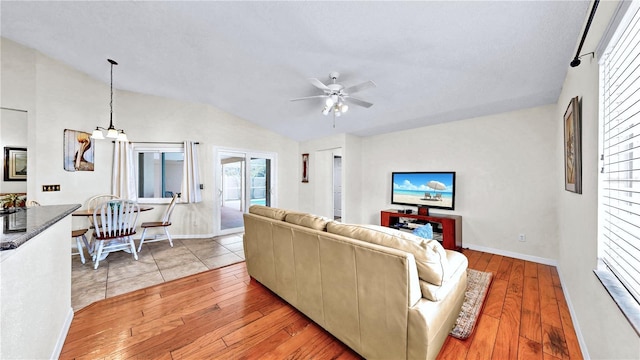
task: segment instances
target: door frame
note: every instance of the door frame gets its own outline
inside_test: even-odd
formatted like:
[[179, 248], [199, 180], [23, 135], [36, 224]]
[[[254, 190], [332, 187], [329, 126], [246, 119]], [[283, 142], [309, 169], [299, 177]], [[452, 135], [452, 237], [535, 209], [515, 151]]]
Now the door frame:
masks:
[[[246, 175], [244, 180], [245, 182], [242, 196], [244, 203], [250, 205], [250, 195], [249, 190], [251, 186], [250, 167], [252, 158], [264, 158], [270, 160], [270, 186], [269, 190], [271, 203], [270, 206], [277, 207], [277, 153], [236, 148], [220, 147], [214, 147], [214, 155], [215, 163], [214, 170], [215, 188], [213, 196], [214, 203], [213, 210], [214, 236], [244, 232], [244, 227], [225, 229], [221, 229], [221, 196], [222, 176], [221, 155], [228, 153], [237, 154], [245, 157], [245, 167], [244, 171]], [[244, 206], [243, 212], [248, 212], [248, 206]]]

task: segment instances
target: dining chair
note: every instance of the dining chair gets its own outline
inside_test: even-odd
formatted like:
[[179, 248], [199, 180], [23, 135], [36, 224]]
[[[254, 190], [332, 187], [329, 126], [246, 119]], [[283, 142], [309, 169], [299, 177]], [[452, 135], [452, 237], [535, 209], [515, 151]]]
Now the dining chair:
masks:
[[72, 237], [76, 242], [76, 252], [72, 252], [72, 255], [80, 255], [81, 261], [83, 265], [86, 262], [83, 249], [83, 243], [87, 249], [90, 256], [92, 252], [89, 245], [86, 235], [88, 229], [84, 229], [72, 230]]
[[165, 240], [169, 241], [171, 247], [173, 247], [173, 244], [171, 236], [168, 230], [168, 227], [171, 226], [170, 218], [177, 202], [178, 194], [174, 194], [171, 201], [164, 214], [161, 221], [151, 222], [144, 222], [140, 225], [143, 230], [138, 248], [138, 252], [140, 252], [143, 244], [144, 243], [147, 230], [151, 228], [162, 228], [167, 238], [166, 239], [162, 238], [158, 239], [154, 236], [154, 240], [149, 240], [146, 242], [153, 242]]
[[[97, 207], [105, 201], [114, 200], [120, 199], [120, 197], [116, 195], [108, 194], [101, 194], [90, 197], [85, 204], [86, 209], [93, 211]], [[88, 228], [89, 226], [89, 230], [94, 228], [93, 220], [90, 216], [87, 219], [89, 223]], [[87, 248], [91, 255], [94, 249], [94, 242], [92, 238], [90, 243], [91, 247]]]
[[136, 233], [136, 229], [140, 210], [138, 203], [130, 200], [123, 200], [118, 199], [104, 202], [94, 208], [93, 219], [94, 229], [93, 238], [95, 242], [93, 255], [94, 269], [98, 268], [100, 262], [111, 252], [123, 250], [131, 253], [136, 261], [138, 257], [135, 246], [132, 236]]
[[101, 195], [96, 195], [88, 199], [86, 203], [86, 208], [89, 209], [94, 209], [99, 205], [106, 201], [119, 199], [121, 198], [116, 195], [108, 194], [99, 194]]

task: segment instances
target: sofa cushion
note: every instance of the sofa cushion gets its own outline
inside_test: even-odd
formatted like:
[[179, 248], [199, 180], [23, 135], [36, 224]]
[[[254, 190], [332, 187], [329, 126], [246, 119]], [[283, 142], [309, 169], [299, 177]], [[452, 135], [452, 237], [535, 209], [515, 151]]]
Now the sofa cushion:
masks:
[[325, 231], [328, 223], [333, 220], [324, 217], [310, 214], [306, 213], [292, 212], [287, 212], [284, 220], [289, 223], [290, 223], [310, 228], [321, 231]]
[[445, 279], [445, 273], [447, 273], [448, 262], [445, 250], [436, 240], [430, 240], [418, 237], [412, 234], [385, 227], [373, 225], [360, 225], [344, 224], [337, 222], [331, 222], [327, 224], [327, 232], [401, 250], [408, 252], [414, 255], [417, 266], [419, 278], [434, 285], [441, 285]]
[[249, 213], [262, 216], [281, 221], [285, 219], [287, 212], [286, 210], [275, 208], [259, 205], [252, 205], [249, 209]]

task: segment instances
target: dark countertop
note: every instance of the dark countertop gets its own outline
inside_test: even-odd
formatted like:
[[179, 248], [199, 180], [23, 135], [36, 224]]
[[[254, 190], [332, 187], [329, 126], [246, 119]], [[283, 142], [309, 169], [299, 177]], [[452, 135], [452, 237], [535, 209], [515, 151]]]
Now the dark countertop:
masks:
[[20, 208], [14, 213], [0, 215], [0, 251], [16, 249], [27, 241], [45, 230], [80, 207], [80, 204], [68, 204], [64, 205], [40, 206], [25, 208]]

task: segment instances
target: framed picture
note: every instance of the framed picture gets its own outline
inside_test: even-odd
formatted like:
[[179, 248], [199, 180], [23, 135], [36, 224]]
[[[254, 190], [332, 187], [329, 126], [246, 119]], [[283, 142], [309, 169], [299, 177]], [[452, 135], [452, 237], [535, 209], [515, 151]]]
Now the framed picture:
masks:
[[27, 148], [8, 147], [4, 147], [4, 181], [26, 181], [27, 177]]
[[578, 97], [572, 98], [564, 115], [564, 153], [565, 175], [565, 190], [580, 194], [582, 193], [581, 184], [581, 109]]
[[302, 180], [303, 184], [308, 182], [309, 168], [309, 155], [307, 152], [306, 154], [302, 154]]
[[91, 134], [89, 133], [75, 130], [65, 129], [64, 132], [64, 170], [72, 172], [79, 171], [94, 171], [94, 154], [95, 140], [91, 138]]

